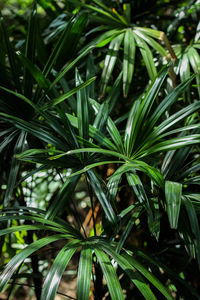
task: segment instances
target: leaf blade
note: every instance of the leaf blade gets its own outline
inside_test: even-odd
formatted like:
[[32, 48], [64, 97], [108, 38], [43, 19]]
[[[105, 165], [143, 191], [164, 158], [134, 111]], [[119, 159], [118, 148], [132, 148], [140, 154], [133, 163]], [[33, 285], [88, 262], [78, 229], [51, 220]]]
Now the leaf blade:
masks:
[[167, 207], [167, 211], [170, 224], [170, 227], [176, 229], [178, 225], [179, 216], [181, 203], [182, 189], [182, 184], [175, 182], [170, 181], [166, 181], [165, 184], [165, 194]]
[[87, 300], [89, 299], [90, 287], [91, 283], [92, 263], [92, 249], [87, 247], [88, 246], [83, 246], [79, 262], [78, 276], [77, 289], [77, 298], [83, 300]]

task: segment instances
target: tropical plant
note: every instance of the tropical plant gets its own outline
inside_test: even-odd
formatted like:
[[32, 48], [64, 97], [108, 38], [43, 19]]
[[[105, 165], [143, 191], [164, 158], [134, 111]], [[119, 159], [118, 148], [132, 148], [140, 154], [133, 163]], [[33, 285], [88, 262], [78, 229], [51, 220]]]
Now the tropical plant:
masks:
[[[67, 1], [65, 15], [61, 6], [54, 1], [37, 1], [45, 10], [50, 23], [42, 22], [35, 3], [30, 17], [26, 34], [15, 39], [13, 29], [8, 28], [2, 15], [0, 21], [0, 33], [3, 42], [0, 51], [0, 64], [4, 73], [0, 78], [0, 119], [2, 140], [0, 144], [1, 158], [1, 229], [2, 271], [0, 277], [0, 292], [6, 290], [8, 299], [12, 296], [20, 279], [29, 284], [31, 275], [35, 293], [37, 299], [55, 299], [62, 278], [68, 266], [74, 261], [78, 264], [77, 279], [77, 299], [189, 299], [199, 299], [198, 288], [190, 272], [191, 267], [199, 275], [200, 262], [199, 207], [200, 195], [198, 190], [200, 165], [199, 158], [200, 127], [199, 118], [200, 103], [197, 99], [199, 92], [199, 41], [185, 47], [170, 44], [164, 32], [172, 33], [171, 29], [165, 26], [163, 31], [158, 30], [154, 19], [145, 23], [140, 14], [148, 15], [144, 8], [134, 3], [120, 3], [94, 0], [90, 1]], [[157, 1], [149, 16], [153, 16], [155, 9], [159, 13], [167, 9], [166, 1]], [[48, 269], [40, 271], [40, 262], [46, 262], [49, 249], [54, 251], [47, 263]], [[187, 10], [195, 11], [194, 2], [187, 2]], [[40, 199], [36, 201], [34, 193], [41, 193], [40, 187], [45, 190]], [[185, 11], [185, 1], [181, 1], [179, 12]], [[79, 189], [83, 190], [87, 200], [82, 196], [78, 197]], [[140, 49], [141, 56], [136, 60], [136, 48]], [[140, 76], [146, 66], [148, 76]], [[170, 91], [166, 88], [170, 78], [172, 83]], [[175, 72], [180, 75], [181, 83], [175, 77]], [[177, 51], [185, 48], [183, 56]], [[155, 39], [160, 39], [165, 45], [158, 43]], [[37, 175], [42, 179], [37, 183]], [[133, 16], [133, 8], [137, 13]], [[17, 251], [13, 244], [17, 244]]]

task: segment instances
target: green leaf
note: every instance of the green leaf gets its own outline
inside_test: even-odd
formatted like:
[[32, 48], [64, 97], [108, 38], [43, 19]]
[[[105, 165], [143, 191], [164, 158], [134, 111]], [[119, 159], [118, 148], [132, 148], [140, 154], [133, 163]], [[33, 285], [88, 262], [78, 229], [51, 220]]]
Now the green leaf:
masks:
[[78, 14], [73, 17], [71, 22], [72, 22], [71, 26], [70, 27], [68, 21], [67, 27], [69, 26], [69, 28], [64, 31], [61, 37], [61, 42], [58, 49], [55, 48], [55, 55], [57, 56], [56, 63], [56, 68], [58, 69], [64, 66], [67, 62], [73, 58], [75, 53], [76, 53], [79, 43], [80, 45], [80, 40], [84, 34], [84, 30], [86, 26], [88, 19], [88, 15], [83, 13], [79, 14]]
[[119, 215], [117, 215], [121, 218], [125, 217], [126, 215], [130, 213], [133, 209], [137, 207], [138, 206], [134, 204], [132, 205], [131, 205], [125, 209], [121, 211]]
[[157, 39], [160, 39], [162, 34], [162, 33], [161, 31], [149, 28], [141, 27], [136, 27], [133, 29], [137, 29], [135, 30], [140, 31]]
[[159, 240], [160, 230], [160, 219], [159, 202], [160, 199], [158, 197], [154, 197], [150, 199], [150, 201], [152, 208], [153, 213], [152, 217], [150, 214], [148, 217], [148, 226], [151, 234], [155, 237], [157, 241]]
[[71, 178], [67, 178], [62, 186], [62, 187], [47, 211], [46, 214], [45, 218], [51, 220], [53, 220], [56, 216], [57, 214], [61, 213], [63, 209], [71, 199], [71, 195], [74, 191], [77, 184], [80, 178], [78, 175]]
[[[34, 6], [31, 14], [29, 19], [27, 36], [25, 50], [25, 57], [29, 59], [33, 64], [35, 63], [36, 45], [36, 38], [37, 32], [36, 34], [37, 26], [37, 15], [36, 2], [34, 2]], [[31, 99], [32, 97], [32, 91], [33, 83], [30, 74], [25, 65], [23, 77], [24, 81], [24, 94], [26, 97]]]
[[147, 212], [149, 216], [152, 215], [152, 212], [148, 198], [145, 192], [145, 190], [141, 181], [138, 175], [129, 173], [127, 172], [126, 174], [127, 180], [130, 186], [132, 187], [135, 194], [140, 203], [144, 206], [147, 211]]
[[97, 115], [93, 126], [100, 129], [103, 128], [104, 124], [107, 123], [107, 124], [106, 128], [109, 133], [111, 138], [115, 144], [117, 150], [118, 148], [119, 152], [124, 152], [124, 147], [123, 145], [121, 136], [115, 124], [109, 116], [110, 106], [109, 108], [110, 97], [101, 105], [96, 101], [92, 99], [90, 99], [90, 101], [95, 110], [97, 110]]
[[167, 52], [160, 44], [150, 37], [145, 34], [142, 30], [144, 28], [139, 28], [135, 29], [134, 27], [134, 32], [139, 36], [145, 41], [160, 54], [165, 57], [166, 55], [167, 57]]
[[36, 105], [29, 99], [22, 94], [6, 88], [1, 86], [0, 85], [0, 89], [1, 89], [13, 95], [22, 100], [28, 104], [35, 109], [36, 112], [40, 112], [40, 108]]
[[103, 188], [101, 182], [95, 173], [91, 170], [89, 170], [88, 173], [88, 177], [93, 190], [101, 205], [107, 218], [109, 222], [115, 226], [117, 219], [114, 211], [111, 204], [108, 199], [108, 198], [105, 193]]
[[108, 178], [108, 182], [107, 186], [109, 191], [109, 195], [110, 201], [114, 204], [115, 202], [119, 184], [121, 180], [121, 178], [123, 174], [125, 171], [124, 169], [121, 173], [121, 167], [120, 167], [114, 172], [115, 173]]
[[[126, 253], [123, 253], [122, 255], [129, 263], [130, 264], [135, 268], [148, 280], [161, 292], [166, 299], [171, 300], [173, 299], [171, 295], [162, 283], [150, 272], [144, 267], [143, 266], [140, 262], [133, 257], [133, 255], [131, 256]], [[145, 299], [150, 299], [148, 298], [147, 298]], [[155, 297], [154, 299], [156, 299]]]
[[57, 228], [53, 226], [44, 225], [38, 224], [40, 225], [25, 225], [13, 226], [9, 228], [3, 229], [1, 230], [0, 235], [1, 236], [15, 232], [23, 231], [36, 230], [45, 230], [54, 231], [56, 232], [65, 234], [69, 237], [68, 233], [67, 235], [67, 230], [59, 228]]
[[78, 274], [77, 291], [77, 298], [81, 300], [87, 300], [89, 299], [90, 287], [91, 283], [92, 267], [92, 249], [87, 247], [88, 246], [83, 246], [80, 257], [79, 264]]
[[73, 172], [71, 176], [70, 174], [70, 177], [78, 175], [88, 171], [93, 168], [98, 167], [96, 166], [101, 166], [105, 164], [121, 163], [125, 163], [124, 162], [118, 161], [101, 161], [99, 162], [87, 165], [82, 169], [74, 173]]
[[141, 53], [150, 78], [152, 81], [157, 75], [157, 71], [153, 60], [153, 56], [151, 51], [145, 41], [138, 35], [137, 36], [137, 32], [133, 32], [135, 39], [136, 42], [138, 47], [139, 47]]
[[199, 98], [200, 96], [200, 57], [196, 49], [192, 47], [190, 47], [188, 53], [188, 57], [191, 65], [193, 69], [196, 74], [197, 90], [198, 88]]
[[[28, 76], [29, 72], [30, 73], [42, 89], [47, 90], [49, 90], [48, 89], [50, 85], [50, 81], [45, 77], [40, 69], [27, 57], [22, 54], [23, 53], [18, 52], [18, 57], [26, 69], [26, 75], [29, 81], [30, 81], [32, 77]], [[30, 93], [28, 94], [24, 92], [24, 93], [27, 98], [29, 94], [30, 97]], [[27, 87], [26, 87], [27, 89], [29, 88]], [[28, 70], [28, 74], [27, 72]], [[26, 82], [25, 84], [27, 84]]]
[[43, 288], [42, 291], [41, 300], [47, 300], [45, 299], [53, 300], [55, 299], [56, 293], [62, 276], [71, 258], [77, 249], [80, 244], [78, 240], [73, 240], [73, 241], [66, 244], [61, 250], [56, 257], [52, 265], [44, 282]]
[[[66, 27], [62, 33], [55, 46], [44, 68], [43, 73], [45, 77], [47, 77], [55, 64], [57, 60], [58, 61], [60, 67], [61, 61], [61, 60], [66, 59], [64, 60], [69, 59], [69, 58], [73, 53], [77, 46], [77, 39], [79, 40], [83, 30], [84, 30], [86, 20], [86, 16], [84, 15], [80, 15], [82, 16], [76, 16], [71, 18], [69, 22], [67, 23]], [[62, 55], [64, 50], [67, 50], [65, 54], [66, 55]], [[62, 65], [64, 65], [66, 61], [63, 61]], [[52, 84], [53, 86], [57, 83], [56, 82]], [[61, 79], [59, 78], [57, 82]]]
[[134, 211], [127, 224], [123, 231], [123, 232], [118, 243], [116, 248], [116, 252], [119, 253], [123, 246], [125, 242], [135, 223], [135, 222], [138, 218], [142, 209], [142, 206], [139, 207], [135, 210]]
[[107, 86], [107, 84], [110, 78], [114, 67], [116, 62], [119, 49], [122, 41], [124, 37], [124, 33], [120, 34], [112, 40], [109, 47], [108, 54], [106, 55], [104, 67], [102, 74], [102, 80], [101, 78], [102, 83], [101, 84], [101, 88], [102, 94], [104, 94]]
[[167, 151], [181, 148], [192, 145], [199, 144], [200, 142], [200, 135], [198, 134], [195, 134], [191, 135], [182, 137], [174, 138], [169, 139], [163, 142], [161, 142], [151, 147], [147, 150], [145, 152], [145, 150], [141, 153], [137, 155], [140, 157], [142, 157], [147, 156], [151, 154], [163, 151]]
[[7, 30], [6, 25], [0, 11], [0, 24], [2, 29], [3, 37], [5, 41], [8, 57], [11, 69], [13, 80], [15, 84], [18, 91], [21, 92], [22, 88], [21, 90], [20, 76], [19, 75], [17, 66], [16, 61], [16, 56], [11, 44], [9, 38]]
[[[78, 126], [80, 138], [81, 137], [85, 139], [88, 139], [89, 133], [89, 117], [88, 104], [88, 100], [85, 89], [81, 89], [83, 90], [77, 92], [77, 108]], [[81, 86], [79, 85], [84, 83], [83, 82], [77, 69], [76, 70], [76, 86]]]
[[[166, 77], [168, 68], [165, 68], [160, 71], [159, 75], [155, 78], [145, 94], [141, 96], [138, 100], [134, 101], [133, 105], [129, 114], [124, 137], [124, 142], [126, 145], [127, 151], [129, 151], [129, 155], [131, 155], [133, 149], [141, 146], [143, 139], [146, 135], [147, 128], [146, 128], [145, 124], [148, 124], [149, 116], [151, 112], [151, 109], [159, 92], [162, 85]], [[135, 149], [135, 153], [139, 152]]]
[[[159, 125], [158, 124], [157, 128], [150, 133], [149, 134], [140, 146], [140, 149], [134, 154], [139, 156], [143, 154], [142, 153], [146, 152], [145, 149], [147, 149], [147, 152], [150, 153], [151, 149], [154, 149], [153, 152], [159, 144], [154, 144], [160, 140], [163, 140], [166, 136], [174, 134], [176, 134], [179, 132], [183, 131], [183, 132], [188, 130], [191, 129], [199, 128], [199, 125], [197, 124], [190, 125], [175, 129], [171, 131], [169, 131], [163, 134], [161, 134], [171, 127], [177, 125], [175, 124], [181, 121], [190, 115], [191, 115], [200, 109], [200, 105], [198, 102], [196, 102], [180, 110], [176, 113], [169, 117], [165, 120]], [[165, 142], [161, 142], [163, 146], [166, 143], [166, 145], [169, 145], [169, 140], [166, 140]], [[183, 136], [183, 140], [184, 142], [184, 138]], [[173, 142], [173, 140], [170, 141]]]
[[68, 92], [62, 95], [57, 98], [54, 99], [48, 103], [43, 106], [42, 110], [45, 110], [52, 106], [54, 106], [62, 102], [73, 95], [79, 91], [83, 89], [92, 83], [96, 78], [97, 77], [92, 77], [94, 78], [91, 78], [85, 82], [83, 82], [74, 88], [72, 89]]
[[161, 133], [165, 132], [168, 129], [173, 126], [177, 123], [184, 119], [190, 115], [191, 115], [200, 109], [200, 103], [196, 102], [193, 103], [181, 109], [176, 113], [172, 115], [165, 120], [159, 125], [157, 127], [149, 137], [149, 139], [153, 140], [155, 136], [161, 136]]
[[113, 38], [121, 32], [122, 31], [118, 31], [115, 29], [116, 30], [111, 30], [102, 35], [82, 49], [79, 55], [70, 63], [62, 70], [60, 72], [52, 83], [49, 88], [49, 90], [55, 86], [65, 75], [68, 71], [72, 69], [77, 63], [78, 62], [87, 55], [96, 47], [102, 47], [101, 43], [105, 43], [105, 39], [108, 37], [112, 37]]
[[[108, 148], [108, 149], [113, 151], [117, 150], [115, 145], [99, 130], [93, 126], [91, 125], [89, 125], [89, 133], [90, 137], [94, 138], [99, 144], [103, 146]], [[73, 116], [69, 114], [66, 114], [71, 124], [76, 128], [78, 128], [78, 118]]]
[[[179, 66], [180, 77], [182, 82], [183, 82], [189, 79], [190, 77], [190, 66], [189, 62], [188, 55], [185, 53], [181, 59], [180, 58], [179, 64], [180, 68]], [[190, 90], [189, 85], [186, 90], [186, 94], [184, 92], [184, 97], [186, 102], [186, 96], [187, 94], [187, 100], [190, 104], [191, 103], [191, 99]]]
[[137, 127], [137, 132], [142, 127], [143, 121], [144, 123], [151, 112], [151, 109], [156, 100], [164, 81], [166, 78], [168, 70], [168, 67], [163, 67], [165, 68], [162, 68], [157, 77], [154, 79], [142, 98], [141, 101], [140, 117], [139, 116], [138, 122], [139, 120], [138, 125], [139, 129]]
[[98, 41], [96, 45], [96, 48], [101, 48], [105, 46], [109, 43], [117, 36], [119, 32], [116, 30], [112, 30], [109, 32], [107, 32], [100, 36]]
[[110, 20], [117, 22], [115, 23], [120, 23], [121, 25], [121, 23], [117, 18], [113, 17], [111, 13], [110, 14], [107, 10], [103, 10], [98, 8], [94, 6], [85, 4], [84, 6], [87, 8], [91, 9], [91, 10], [96, 12], [100, 14], [101, 14], [109, 19], [112, 19]]
[[[163, 294], [169, 296], [165, 298], [172, 300], [172, 296], [170, 299], [169, 294], [163, 285], [149, 272], [137, 261], [130, 256], [124, 252], [123, 251], [123, 255], [118, 254], [111, 246], [103, 242], [101, 242], [101, 248], [117, 262], [122, 269], [123, 269], [130, 279], [136, 286], [145, 298], [147, 300], [152, 299], [156, 300], [156, 298], [149, 286], [144, 280], [140, 274], [139, 271], [140, 272], [162, 292]], [[134, 269], [138, 269], [139, 272], [138, 272]]]
[[[87, 60], [86, 78], [87, 81], [90, 78], [94, 77], [96, 73], [96, 66], [94, 62], [95, 57], [91, 54], [90, 54]], [[94, 82], [88, 86], [87, 89], [87, 93], [88, 97], [94, 98], [95, 96], [95, 84]]]
[[107, 125], [107, 129], [109, 133], [111, 138], [117, 147], [117, 150], [120, 152], [124, 153], [124, 148], [122, 140], [120, 133], [117, 128], [115, 124], [110, 117], [109, 119], [108, 117]]
[[[179, 182], [183, 175], [183, 179], [184, 177], [184, 172], [182, 172], [182, 169], [187, 158], [190, 152], [193, 145], [192, 145], [185, 148], [181, 148], [177, 150], [168, 151], [165, 156], [162, 163], [161, 172], [166, 179], [169, 180], [172, 178], [176, 180], [177, 180], [178, 177]], [[180, 176], [179, 171], [181, 171], [181, 175]], [[189, 171], [188, 175], [190, 173]], [[175, 174], [175, 178], [174, 176]]]
[[[4, 199], [4, 207], [7, 207], [12, 196], [15, 186], [17, 179], [18, 174], [20, 165], [20, 161], [15, 158], [17, 157], [13, 156], [11, 161], [11, 165], [8, 179], [6, 191]], [[15, 145], [14, 151], [14, 155], [15, 155], [22, 151], [24, 147], [26, 138], [26, 133], [22, 131], [19, 136], [17, 141]]]
[[182, 189], [182, 184], [175, 182], [170, 181], [166, 181], [165, 184], [165, 194], [167, 207], [167, 211], [170, 225], [171, 228], [176, 229], [178, 225], [179, 216], [181, 203]]
[[101, 2], [97, 0], [92, 0], [92, 2], [93, 2], [100, 7], [105, 11], [107, 11], [110, 15], [111, 13], [111, 9], [105, 5]]
[[112, 9], [113, 15], [114, 13], [121, 22], [123, 24], [126, 26], [128, 26], [129, 25], [127, 21], [124, 17], [124, 16], [119, 14], [115, 8]]
[[123, 91], [124, 97], [127, 97], [130, 85], [132, 80], [134, 69], [134, 65], [136, 46], [134, 36], [132, 30], [129, 28], [126, 32], [124, 38], [124, 49], [123, 68]]
[[[56, 218], [56, 221], [48, 220], [50, 219], [45, 219], [45, 215], [43, 213], [42, 217], [38, 212], [38, 210], [36, 210], [37, 214], [35, 213], [30, 213], [29, 209], [33, 210], [33, 208], [25, 208], [21, 207], [17, 209], [10, 209], [5, 211], [3, 216], [0, 217], [0, 222], [3, 222], [11, 220], [25, 220], [34, 222], [34, 221], [43, 225], [51, 227], [51, 229], [53, 232], [55, 227], [55, 231], [65, 232], [66, 237], [71, 238], [75, 238], [82, 239], [82, 236], [79, 231], [74, 228], [66, 222], [61, 221], [61, 219]], [[24, 214], [20, 215], [21, 211], [22, 212], [22, 208]], [[8, 229], [10, 228], [6, 229], [4, 230], [10, 230]], [[26, 225], [22, 225], [20, 226], [24, 226]]]
[[133, 161], [124, 155], [120, 153], [114, 151], [106, 150], [108, 149], [96, 148], [80, 148], [82, 149], [77, 149], [68, 151], [66, 154], [62, 154], [65, 155], [69, 155], [78, 153], [87, 152], [101, 153], [105, 155], [112, 156], [114, 156], [125, 160], [126, 161], [131, 161], [129, 162]]
[[95, 48], [95, 45], [93, 45], [86, 47], [87, 48], [83, 51], [82, 51], [80, 55], [79, 55], [69, 64], [62, 70], [57, 75], [55, 79], [52, 83], [49, 88], [49, 90], [53, 88], [65, 75], [65, 74], [75, 66], [77, 62], [87, 55], [91, 51]]
[[188, 216], [190, 222], [190, 226], [195, 238], [194, 237], [195, 250], [198, 263], [200, 269], [200, 251], [199, 253], [200, 245], [200, 231], [198, 219], [197, 213], [195, 211], [194, 205], [193, 205], [191, 200], [187, 197], [184, 197], [184, 202]]
[[140, 100], [136, 100], [133, 105], [130, 112], [127, 122], [124, 137], [124, 145], [126, 152], [127, 156], [130, 156], [132, 152], [133, 149], [136, 136], [135, 131], [136, 124], [139, 117], [140, 105]]
[[152, 130], [156, 123], [159, 119], [172, 105], [178, 98], [179, 96], [187, 87], [194, 78], [194, 76], [191, 77], [186, 81], [180, 84], [175, 88], [173, 90], [170, 94], [166, 96], [164, 100], [158, 105], [148, 120], [148, 121], [145, 127], [146, 131], [146, 136], [148, 136], [152, 131]]
[[94, 250], [97, 257], [99, 263], [103, 272], [110, 294], [111, 299], [114, 300], [120, 300], [124, 299], [124, 296], [118, 279], [116, 274], [115, 270], [106, 254], [100, 249], [96, 248]]
[[149, 263], [154, 265], [154, 266], [162, 268], [173, 280], [175, 283], [177, 280], [177, 283], [181, 284], [182, 288], [186, 289], [184, 291], [184, 292], [187, 291], [187, 294], [189, 298], [192, 294], [193, 295], [199, 299], [199, 297], [197, 293], [185, 280], [186, 279], [181, 278], [180, 275], [175, 272], [170, 268], [161, 262], [158, 258], [154, 258], [146, 253], [143, 252], [139, 250], [137, 253], [136, 257], [137, 257], [140, 259], [145, 260], [149, 265]]
[[136, 170], [141, 171], [144, 173], [153, 180], [154, 183], [162, 188], [164, 185], [164, 181], [163, 177], [160, 172], [160, 171], [144, 162], [140, 160], [133, 160], [130, 162], [128, 162], [123, 165], [117, 169], [113, 175], [109, 178], [109, 180], [113, 177], [115, 177], [115, 175], [120, 174], [120, 176], [124, 173], [130, 173], [128, 172], [135, 173]]
[[59, 234], [61, 235], [55, 235], [46, 237], [36, 241], [32, 243], [28, 246], [15, 255], [9, 262], [3, 272], [0, 276], [0, 292], [2, 292], [4, 288], [20, 264], [29, 256], [41, 248], [53, 242], [57, 241], [61, 239], [65, 239], [67, 237], [63, 234]]
[[18, 134], [18, 130], [14, 130], [11, 134], [7, 135], [5, 139], [4, 137], [4, 139], [0, 144], [0, 154], [3, 150], [4, 152], [4, 148], [6, 148], [6, 146], [10, 144], [16, 136]]
[[48, 131], [45, 130], [39, 126], [38, 127], [38, 123], [28, 122], [14, 116], [9, 115], [2, 113], [0, 113], [0, 117], [1, 116], [6, 119], [6, 121], [13, 123], [16, 127], [25, 131], [48, 143], [49, 144], [56, 146], [59, 149], [66, 150], [66, 143], [65, 143], [59, 138], [53, 135]]

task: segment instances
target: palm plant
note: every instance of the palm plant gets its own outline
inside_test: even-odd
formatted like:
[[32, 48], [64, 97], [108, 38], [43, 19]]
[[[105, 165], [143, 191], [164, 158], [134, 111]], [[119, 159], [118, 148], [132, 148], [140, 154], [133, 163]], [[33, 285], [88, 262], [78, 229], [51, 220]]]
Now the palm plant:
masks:
[[[93, 293], [94, 299], [101, 299], [108, 294], [111, 299], [121, 299], [139, 297], [143, 299], [173, 299], [173, 289], [179, 297], [191, 296], [195, 299], [199, 299], [198, 293], [184, 280], [185, 268], [177, 263], [178, 272], [173, 272], [173, 260], [175, 251], [185, 258], [189, 265], [191, 259], [197, 259], [200, 266], [199, 245], [200, 247], [198, 218], [199, 208], [199, 193], [196, 187], [199, 183], [199, 157], [198, 153], [200, 140], [198, 115], [200, 107], [200, 103], [192, 98], [189, 104], [182, 101], [183, 96], [196, 76], [182, 76], [182, 82], [169, 93], [164, 89], [168, 74], [172, 77], [172, 65], [165, 66], [157, 73], [149, 46], [162, 55], [168, 57], [168, 53], [154, 38], [164, 37], [167, 48], [172, 57], [176, 58], [168, 41], [161, 31], [155, 30], [134, 25], [130, 17], [130, 5], [124, 5], [123, 15], [105, 6], [102, 1], [92, 0], [94, 6], [77, 1], [67, 5], [70, 16], [55, 33], [56, 42], [49, 57], [43, 54], [48, 51], [41, 38], [35, 5], [30, 18], [25, 46], [16, 54], [10, 42], [4, 21], [1, 16], [1, 33], [4, 38], [4, 43], [0, 55], [1, 64], [5, 71], [6, 77], [1, 79], [0, 99], [1, 105], [0, 117], [3, 130], [0, 135], [5, 138], [0, 145], [2, 153], [2, 181], [8, 189], [3, 193], [1, 217], [1, 237], [9, 235], [15, 239], [20, 232], [27, 232], [27, 237], [23, 238], [24, 248], [2, 267], [2, 272], [0, 276], [0, 291], [4, 290], [13, 278], [10, 291], [20, 275], [28, 279], [28, 274], [18, 274], [26, 262], [27, 258], [31, 257], [35, 291], [37, 299], [55, 299], [61, 279], [71, 260], [78, 254], [77, 299], [88, 299]], [[44, 209], [34, 208], [24, 201], [23, 182], [43, 170], [53, 170], [60, 178], [61, 188], [56, 191]], [[132, 81], [136, 46], [139, 47], [150, 78], [152, 82], [140, 96], [130, 94], [129, 88]], [[86, 187], [91, 215], [91, 226], [84, 221], [74, 195], [82, 182]], [[38, 262], [50, 243], [55, 251], [50, 268], [43, 284], [39, 276]], [[121, 70], [116, 76], [110, 91], [108, 84], [123, 43]], [[53, 1], [51, 6], [40, 1], [50, 17], [56, 19], [55, 24], [60, 24], [57, 18], [60, 8]], [[124, 94], [129, 101], [129, 112], [123, 113], [118, 112], [118, 104], [121, 100], [121, 84]], [[137, 246], [132, 235], [141, 230], [146, 230], [145, 240], [146, 246]], [[105, 56], [105, 64], [101, 75], [99, 63], [102, 59], [104, 47], [109, 44], [109, 49]], [[83, 33], [93, 26], [94, 17], [105, 25], [96, 27], [83, 38]], [[171, 234], [167, 241], [163, 238], [163, 224]], [[10, 172], [4, 167], [11, 155]], [[92, 34], [103, 30], [103, 34], [90, 38]], [[7, 242], [6, 238], [1, 240], [2, 248]], [[125, 186], [128, 197], [122, 196]], [[149, 249], [151, 244], [155, 245], [156, 251]], [[108, 174], [109, 166], [112, 166], [112, 175]], [[170, 268], [168, 262], [170, 256]]]
[[[127, 97], [130, 85], [132, 81], [135, 65], [136, 47], [138, 47], [140, 51], [148, 73], [150, 79], [153, 80], [157, 74], [157, 70], [154, 61], [152, 52], [149, 47], [149, 46], [155, 51], [168, 60], [168, 62], [172, 59], [176, 60], [176, 56], [164, 32], [154, 29], [136, 26], [137, 25], [131, 23], [131, 4], [124, 4], [123, 9], [123, 15], [120, 15], [115, 8], [109, 8], [101, 2], [97, 0], [93, 0], [91, 5], [85, 4], [82, 6], [94, 13], [90, 16], [91, 21], [98, 21], [101, 25], [92, 30], [99, 31], [106, 30], [106, 38], [97, 47], [102, 47], [109, 43], [109, 46], [105, 61], [101, 79], [101, 93], [104, 95], [107, 86], [117, 60], [117, 58], [121, 49], [121, 45], [123, 44], [122, 75], [123, 73], [123, 93], [124, 97]], [[156, 39], [164, 42], [167, 50], [155, 40]], [[171, 69], [171, 76], [174, 82], [173, 69]], [[99, 37], [100, 39], [105, 36], [105, 33]]]

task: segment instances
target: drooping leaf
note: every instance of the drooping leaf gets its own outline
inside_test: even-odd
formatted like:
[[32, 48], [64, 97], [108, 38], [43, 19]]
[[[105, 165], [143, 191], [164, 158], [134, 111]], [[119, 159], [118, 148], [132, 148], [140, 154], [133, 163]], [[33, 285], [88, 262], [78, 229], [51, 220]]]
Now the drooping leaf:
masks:
[[150, 78], [152, 80], [156, 77], [157, 73], [157, 72], [154, 61], [153, 60], [153, 56], [151, 51], [149, 47], [143, 39], [134, 32], [133, 32], [136, 42], [139, 48], [141, 53]]
[[106, 55], [104, 68], [102, 74], [102, 83], [101, 88], [102, 94], [104, 94], [106, 89], [106, 87], [111, 75], [117, 59], [119, 49], [121, 44], [124, 37], [124, 34], [120, 34], [112, 40], [109, 47], [108, 54]]
[[92, 263], [92, 249], [87, 247], [88, 246], [83, 246], [80, 257], [79, 264], [78, 276], [77, 289], [77, 298], [81, 300], [88, 300], [89, 298], [91, 281]]
[[41, 300], [49, 299], [50, 300], [54, 300], [56, 295], [57, 290], [62, 276], [71, 258], [77, 249], [79, 245], [79, 241], [75, 240], [73, 240], [73, 241], [66, 244], [60, 251], [56, 257], [52, 265], [44, 282], [44, 285], [42, 291]]
[[100, 249], [96, 248], [94, 250], [106, 280], [106, 281], [110, 294], [112, 300], [120, 300], [124, 299], [123, 293], [121, 287], [121, 286], [117, 277], [115, 270], [106, 254]]
[[61, 239], [65, 239], [65, 235], [63, 234], [54, 235], [43, 238], [34, 242], [25, 248], [15, 255], [7, 265], [3, 272], [0, 276], [0, 292], [2, 292], [2, 291], [8, 282], [11, 278], [13, 274], [21, 263], [30, 255], [46, 245], [47, 245], [55, 241], [57, 241]]
[[133, 189], [134, 192], [137, 198], [141, 204], [141, 205], [145, 207], [146, 211], [147, 209], [148, 216], [151, 216], [152, 214], [152, 210], [149, 201], [142, 183], [138, 175], [129, 173], [126, 173], [127, 180], [129, 184]]
[[166, 200], [167, 210], [169, 221], [171, 228], [177, 229], [179, 217], [181, 202], [182, 190], [182, 184], [176, 182], [166, 181], [165, 184], [165, 194]]
[[125, 34], [124, 39], [124, 49], [123, 68], [123, 89], [124, 97], [127, 97], [130, 85], [132, 80], [134, 69], [134, 65], [136, 46], [135, 41], [132, 30], [130, 29], [128, 29]]
[[[144, 296], [146, 300], [151, 299], [156, 299], [148, 284], [145, 282], [141, 275], [142, 275], [152, 283], [166, 298], [166, 299], [170, 300], [174, 299], [172, 297], [167, 290], [159, 280], [154, 276], [139, 262], [132, 256], [124, 252], [122, 254], [118, 254], [117, 252], [113, 250], [113, 248], [109, 246], [105, 243], [101, 241], [101, 248], [114, 259], [127, 274], [128, 276], [138, 288], [140, 291]], [[137, 269], [140, 273], [136, 272]]]

